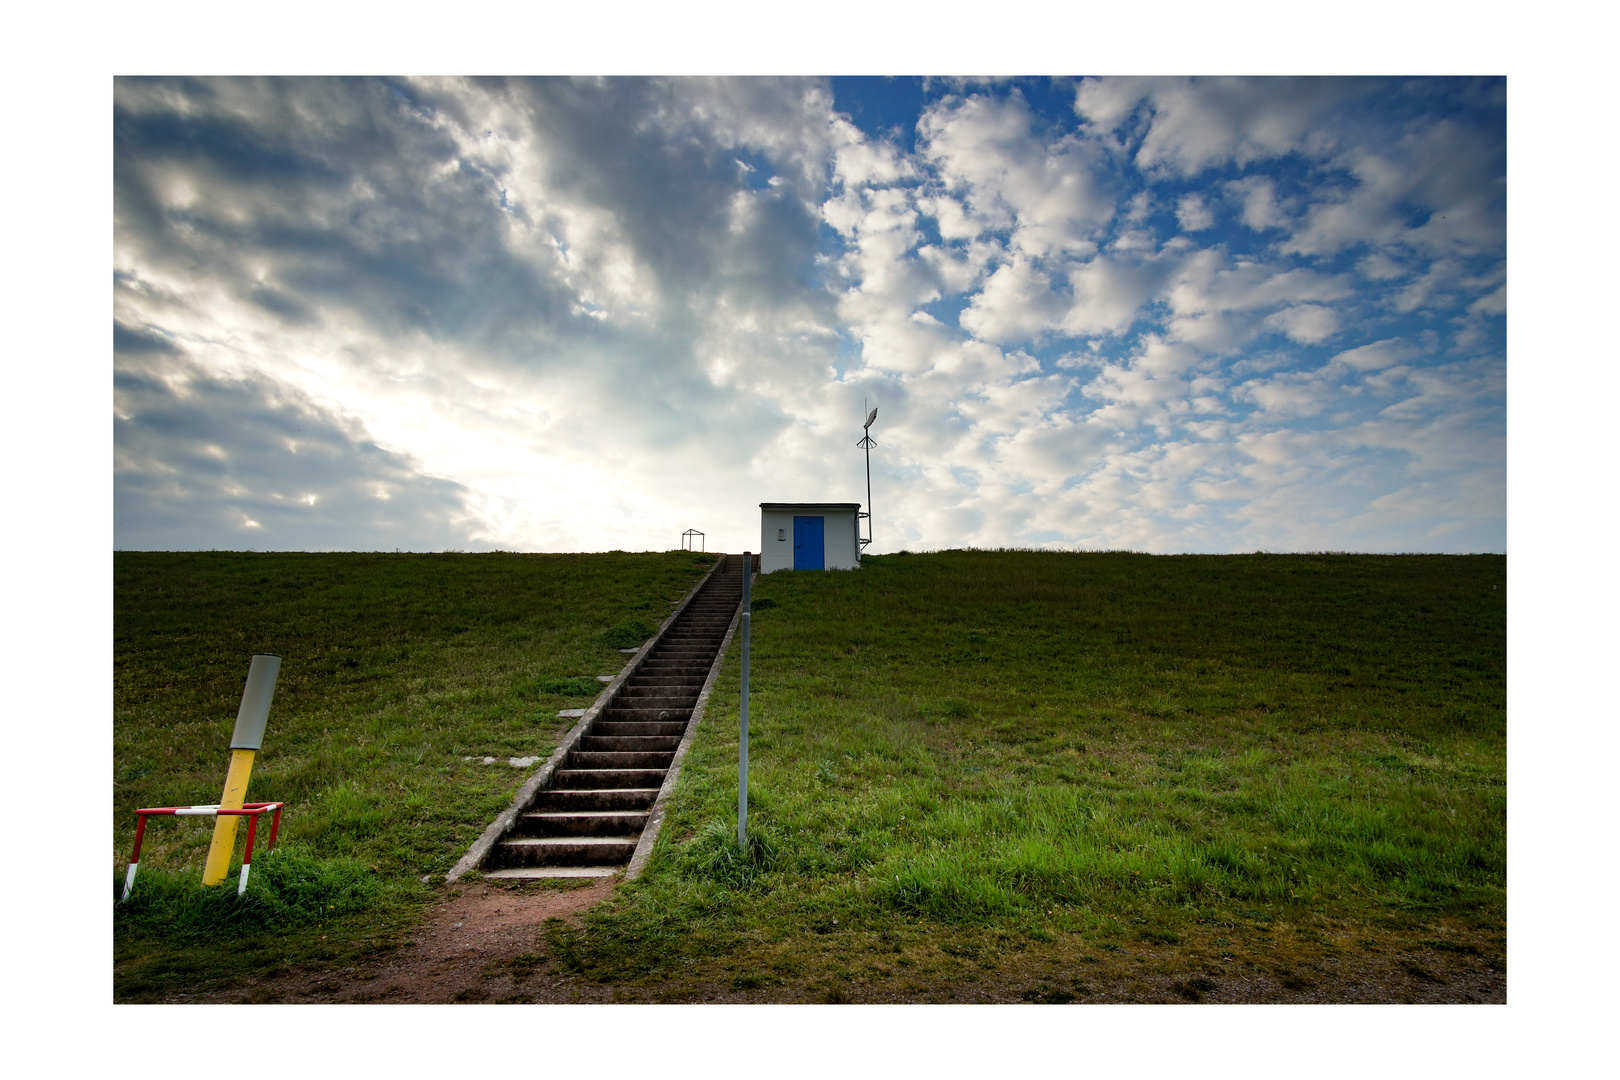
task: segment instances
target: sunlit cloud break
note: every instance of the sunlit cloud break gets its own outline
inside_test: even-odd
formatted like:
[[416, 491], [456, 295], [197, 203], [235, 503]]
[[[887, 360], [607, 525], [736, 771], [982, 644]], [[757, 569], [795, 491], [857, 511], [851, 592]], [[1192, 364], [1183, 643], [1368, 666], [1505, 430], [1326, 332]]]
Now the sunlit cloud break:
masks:
[[1183, 551], [1505, 551], [1505, 82], [1500, 79], [118, 79], [114, 99], [115, 546], [125, 549], [390, 550], [671, 549], [694, 527], [721, 551], [758, 547], [759, 502], [865, 501], [861, 422], [873, 404], [874, 552], [1002, 546]]

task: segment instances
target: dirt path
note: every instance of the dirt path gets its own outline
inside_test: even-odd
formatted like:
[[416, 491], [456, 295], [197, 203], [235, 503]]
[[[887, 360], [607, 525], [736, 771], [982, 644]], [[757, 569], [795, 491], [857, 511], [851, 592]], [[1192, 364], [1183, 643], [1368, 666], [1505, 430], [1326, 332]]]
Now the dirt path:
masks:
[[547, 956], [541, 928], [549, 918], [573, 921], [587, 908], [611, 895], [616, 879], [608, 878], [570, 890], [523, 891], [476, 883], [450, 889], [442, 902], [431, 908], [406, 945], [384, 959], [336, 971], [296, 973], [258, 981], [250, 991], [236, 990], [181, 996], [170, 1000], [186, 1002], [301, 1003], [465, 1003], [524, 1001], [552, 1003], [612, 1001], [613, 990], [558, 972]]

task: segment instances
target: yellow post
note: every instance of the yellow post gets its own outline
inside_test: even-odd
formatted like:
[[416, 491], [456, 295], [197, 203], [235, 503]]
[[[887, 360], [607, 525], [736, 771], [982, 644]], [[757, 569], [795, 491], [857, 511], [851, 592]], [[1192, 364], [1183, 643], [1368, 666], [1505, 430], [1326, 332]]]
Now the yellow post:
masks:
[[[229, 872], [239, 820], [237, 815], [222, 815], [216, 818], [216, 824], [204, 871], [203, 886], [212, 886], [224, 882]], [[233, 749], [223, 792], [219, 804], [222, 809], [240, 809], [244, 804], [253, 762], [257, 751], [250, 749]]]
[[[222, 809], [240, 809], [245, 802], [254, 757], [261, 744], [280, 661], [280, 657], [257, 653], [253, 658], [231, 742], [232, 755], [224, 788], [219, 804]], [[238, 823], [238, 815], [222, 815], [216, 818], [216, 826], [205, 865], [203, 886], [222, 884], [228, 875]]]

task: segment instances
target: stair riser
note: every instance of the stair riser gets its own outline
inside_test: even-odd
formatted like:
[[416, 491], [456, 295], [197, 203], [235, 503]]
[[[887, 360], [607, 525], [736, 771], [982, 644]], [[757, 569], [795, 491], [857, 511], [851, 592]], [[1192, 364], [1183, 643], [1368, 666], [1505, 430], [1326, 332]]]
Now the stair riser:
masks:
[[679, 747], [680, 736], [603, 736], [591, 735], [580, 738], [579, 750], [587, 752], [672, 753]]
[[569, 754], [567, 768], [571, 770], [626, 770], [658, 771], [667, 770], [673, 758], [673, 751], [644, 753], [630, 752], [597, 752], [576, 750]]
[[598, 790], [548, 790], [540, 792], [532, 805], [535, 811], [627, 810], [643, 810], [651, 807], [656, 798], [657, 790], [602, 789]]
[[[675, 688], [674, 693], [668, 688], [652, 688], [643, 691], [623, 690], [615, 699], [615, 704], [620, 707], [637, 708], [691, 708], [699, 695], [699, 688], [692, 688], [690, 693], [679, 692], [681, 688]], [[654, 692], [661, 689], [665, 692]]]
[[600, 719], [590, 727], [591, 737], [613, 738], [620, 737], [647, 737], [651, 736], [666, 737], [673, 736], [677, 739], [685, 733], [686, 724], [678, 722], [646, 723], [622, 722]]
[[575, 789], [656, 788], [661, 786], [666, 770], [624, 769], [589, 769], [585, 770], [559, 769], [553, 774], [554, 782], [558, 788]]
[[611, 845], [573, 845], [541, 848], [504, 843], [498, 844], [492, 854], [499, 867], [519, 866], [592, 865], [614, 865], [627, 862], [634, 853], [635, 843]]
[[690, 709], [695, 705], [700, 693], [699, 688], [678, 687], [665, 689], [662, 693], [647, 693], [618, 696], [609, 704], [608, 708], [617, 709], [678, 708]]
[[676, 709], [638, 709], [611, 707], [600, 713], [601, 719], [611, 722], [640, 724], [678, 722], [683, 725], [690, 720], [692, 708]]
[[639, 834], [649, 816], [643, 812], [627, 812], [602, 815], [565, 817], [543, 812], [521, 814], [513, 830], [513, 837], [600, 836], [618, 836]]

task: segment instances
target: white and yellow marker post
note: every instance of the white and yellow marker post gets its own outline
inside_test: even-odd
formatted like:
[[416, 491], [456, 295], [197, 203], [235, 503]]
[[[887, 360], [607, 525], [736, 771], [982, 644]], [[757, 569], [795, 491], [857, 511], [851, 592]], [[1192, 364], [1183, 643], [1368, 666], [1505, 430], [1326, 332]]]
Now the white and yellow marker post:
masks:
[[[245, 800], [254, 758], [261, 745], [281, 660], [277, 655], [257, 654], [252, 657], [250, 669], [230, 744], [231, 756], [224, 788], [219, 804], [220, 809], [241, 810]], [[238, 819], [238, 815], [219, 815], [205, 865], [203, 883], [204, 887], [222, 884], [227, 876], [234, 848]]]

